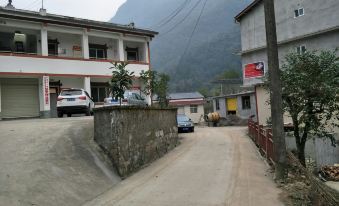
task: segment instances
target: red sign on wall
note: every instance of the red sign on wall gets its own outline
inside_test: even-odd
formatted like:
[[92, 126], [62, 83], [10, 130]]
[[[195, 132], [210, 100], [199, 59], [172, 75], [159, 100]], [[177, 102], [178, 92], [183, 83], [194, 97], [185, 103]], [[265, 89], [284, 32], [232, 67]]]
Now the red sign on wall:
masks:
[[244, 72], [245, 79], [248, 78], [259, 78], [264, 76], [265, 74], [265, 67], [264, 62], [256, 62], [258, 63], [254, 63], [245, 65]]
[[43, 78], [44, 94], [44, 101], [45, 105], [49, 105], [49, 78], [48, 76], [44, 76]]

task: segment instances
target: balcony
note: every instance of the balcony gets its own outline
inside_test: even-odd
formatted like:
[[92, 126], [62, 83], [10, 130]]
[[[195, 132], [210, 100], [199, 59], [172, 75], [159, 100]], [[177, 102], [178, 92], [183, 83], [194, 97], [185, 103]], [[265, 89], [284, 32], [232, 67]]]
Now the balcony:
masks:
[[3, 53], [23, 54], [30, 55], [41, 55], [41, 50], [39, 50], [38, 39], [40, 38], [39, 33], [38, 31], [23, 29], [8, 28], [0, 27], [0, 52]]

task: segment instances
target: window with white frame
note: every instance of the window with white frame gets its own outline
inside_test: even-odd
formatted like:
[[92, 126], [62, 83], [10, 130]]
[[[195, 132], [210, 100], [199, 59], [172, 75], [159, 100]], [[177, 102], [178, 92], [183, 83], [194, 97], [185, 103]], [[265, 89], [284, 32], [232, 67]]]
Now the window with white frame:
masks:
[[296, 47], [296, 52], [299, 54], [304, 54], [307, 50], [306, 51], [306, 46], [305, 45], [301, 45], [301, 46]]
[[298, 8], [300, 9], [296, 9], [294, 12], [294, 17], [296, 18], [304, 15], [304, 8]]
[[198, 106], [196, 105], [190, 105], [190, 113], [198, 113]]

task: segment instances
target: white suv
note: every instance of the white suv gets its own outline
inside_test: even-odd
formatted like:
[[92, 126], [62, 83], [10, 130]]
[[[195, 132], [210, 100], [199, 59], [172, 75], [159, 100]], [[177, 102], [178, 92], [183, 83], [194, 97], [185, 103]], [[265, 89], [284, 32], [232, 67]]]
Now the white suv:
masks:
[[92, 113], [94, 107], [94, 103], [92, 99], [86, 91], [82, 89], [66, 89], [62, 91], [58, 97], [57, 102], [57, 109], [58, 117], [61, 118], [65, 113], [69, 117], [71, 117], [73, 113], [74, 114], [78, 114], [85, 113], [89, 117]]

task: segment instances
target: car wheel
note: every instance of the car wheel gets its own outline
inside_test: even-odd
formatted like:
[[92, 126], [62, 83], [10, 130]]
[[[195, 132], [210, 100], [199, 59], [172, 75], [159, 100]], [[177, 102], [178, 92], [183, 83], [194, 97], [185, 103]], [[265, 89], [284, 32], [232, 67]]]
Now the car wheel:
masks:
[[57, 115], [60, 119], [61, 118], [63, 117], [63, 113], [62, 112], [58, 112]]
[[194, 128], [191, 128], [191, 132], [193, 133], [194, 132]]
[[90, 116], [91, 114], [91, 110], [89, 105], [86, 111], [86, 116]]
[[68, 112], [67, 117], [72, 117], [72, 115], [73, 114], [69, 113]]

